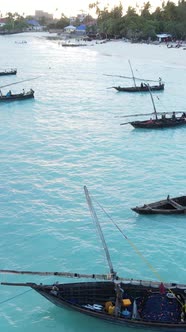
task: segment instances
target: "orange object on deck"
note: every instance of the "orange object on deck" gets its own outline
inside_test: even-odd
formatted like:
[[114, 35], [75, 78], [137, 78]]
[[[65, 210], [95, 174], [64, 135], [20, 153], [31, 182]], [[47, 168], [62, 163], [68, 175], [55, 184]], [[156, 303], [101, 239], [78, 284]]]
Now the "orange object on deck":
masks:
[[131, 303], [130, 299], [123, 299], [122, 302], [123, 306], [125, 306], [126, 307], [131, 305]]
[[109, 301], [105, 303], [105, 310], [108, 312], [109, 307], [113, 305], [111, 301]]

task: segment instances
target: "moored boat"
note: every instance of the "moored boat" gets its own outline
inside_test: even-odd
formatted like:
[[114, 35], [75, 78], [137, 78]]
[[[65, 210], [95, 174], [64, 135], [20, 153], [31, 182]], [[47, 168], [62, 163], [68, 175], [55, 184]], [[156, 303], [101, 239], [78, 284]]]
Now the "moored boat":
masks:
[[[113, 87], [113, 88], [120, 92], [149, 92], [149, 90], [146, 84], [143, 84], [139, 86], [127, 87], [119, 87], [121, 86]], [[162, 84], [150, 86], [150, 89], [153, 91], [160, 91], [164, 90], [164, 83], [160, 83]]]
[[[138, 116], [150, 115], [154, 116], [147, 120], [135, 121], [131, 121], [119, 124], [122, 125], [131, 124], [134, 128], [153, 129], [159, 129], [182, 126], [186, 124], [186, 114], [184, 111], [181, 116], [176, 116], [182, 112], [157, 112], [154, 101], [150, 86], [146, 85], [148, 89], [150, 94], [154, 112], [149, 114], [144, 114], [126, 115], [123, 117], [129, 117], [133, 116], [137, 117]], [[166, 114], [171, 114], [171, 117], [166, 118]], [[161, 114], [161, 118], [157, 118], [159, 114]]]
[[163, 91], [164, 89], [164, 83], [163, 83], [161, 78], [159, 78], [159, 84], [148, 86], [146, 80], [144, 83], [144, 80], [140, 79], [141, 80], [141, 84], [139, 85], [136, 84], [136, 79], [134, 75], [132, 67], [130, 61], [128, 60], [132, 75], [132, 77], [134, 84], [132, 87], [127, 87], [115, 86], [111, 87], [113, 88], [120, 92], [149, 92], [149, 87], [151, 90], [152, 91]]
[[134, 128], [153, 129], [161, 129], [166, 128], [177, 127], [181, 126], [186, 125], [186, 118], [181, 116], [182, 117], [178, 117], [175, 119], [170, 118], [160, 119], [153, 119], [142, 121], [131, 121], [130, 123]]
[[131, 209], [134, 211], [140, 214], [185, 214], [186, 212], [186, 196], [183, 196], [172, 198], [168, 195], [166, 199], [162, 200], [153, 203], [147, 204], [142, 205], [144, 206], [137, 206]]
[[146, 328], [166, 329], [166, 331], [185, 331], [186, 327], [185, 311], [186, 291], [186, 285], [173, 283], [159, 283], [155, 282], [130, 279], [118, 279], [119, 280], [111, 281], [98, 281], [70, 283], [56, 283], [51, 285], [30, 283], [1, 283], [2, 285], [19, 286], [23, 286], [30, 287], [55, 305], [59, 307], [73, 310], [105, 321], [123, 326], [128, 326]]
[[51, 302], [60, 307], [76, 311], [83, 314], [125, 327], [128, 326], [146, 328], [155, 328], [156, 330], [177, 331], [186, 331], [186, 284], [180, 284], [172, 282], [165, 283], [161, 281], [149, 281], [133, 279], [120, 278], [114, 270], [112, 264], [107, 246], [95, 211], [93, 207], [92, 202], [86, 187], [84, 187], [86, 197], [89, 207], [92, 216], [103, 244], [110, 271], [110, 274], [84, 274], [64, 272], [36, 272], [28, 271], [0, 270], [0, 273], [5, 273], [47, 276], [69, 277], [78, 279], [83, 278], [90, 278], [94, 280], [86, 283], [86, 281], [70, 283], [38, 284], [30, 282], [24, 283], [1, 282], [1, 285], [26, 287], [30, 287]]
[[30, 91], [26, 92], [27, 93], [23, 92], [18, 94], [13, 94], [9, 91], [6, 95], [0, 95], [0, 102], [15, 101], [20, 100], [24, 100], [34, 98], [34, 92], [31, 88]]
[[8, 70], [0, 71], [0, 76], [11, 75], [16, 75], [17, 73], [17, 69], [10, 69], [12, 70]]

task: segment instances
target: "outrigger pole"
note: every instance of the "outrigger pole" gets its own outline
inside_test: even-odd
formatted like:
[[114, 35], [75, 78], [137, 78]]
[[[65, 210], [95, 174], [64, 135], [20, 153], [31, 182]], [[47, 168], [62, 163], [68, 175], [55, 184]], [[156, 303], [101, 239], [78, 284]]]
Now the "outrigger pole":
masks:
[[[142, 113], [138, 114], [134, 114], [119, 116], [115, 116], [115, 118], [121, 118], [134, 117], [143, 116], [152, 115], [155, 113], [153, 112], [149, 113], [140, 114]], [[174, 112], [175, 114], [179, 114], [183, 112], [184, 111], [177, 111], [173, 112], [175, 111], [169, 112], [171, 111], [166, 112], [166, 111], [164, 112], [157, 112], [157, 114], [172, 114]]]
[[[129, 79], [133, 79], [133, 77], [126, 76], [120, 75], [106, 74], [102, 74], [105, 76], [116, 77]], [[149, 79], [139, 78], [135, 77], [135, 80], [137, 80], [149, 82], [158, 82], [158, 80], [153, 80]]]
[[13, 85], [19, 84], [20, 83], [29, 81], [34, 80], [42, 76], [38, 76], [33, 78], [32, 78], [19, 81], [12, 83], [2, 86], [0, 86], [0, 89], [3, 88]]
[[112, 278], [113, 277], [109, 274], [84, 274], [80, 273], [62, 272], [45, 272], [31, 271], [27, 271], [9, 270], [5, 270], [1, 269], [0, 272], [0, 273], [7, 274], [31, 275], [48, 276], [54, 276], [70, 278], [87, 278], [105, 280], [111, 280]]

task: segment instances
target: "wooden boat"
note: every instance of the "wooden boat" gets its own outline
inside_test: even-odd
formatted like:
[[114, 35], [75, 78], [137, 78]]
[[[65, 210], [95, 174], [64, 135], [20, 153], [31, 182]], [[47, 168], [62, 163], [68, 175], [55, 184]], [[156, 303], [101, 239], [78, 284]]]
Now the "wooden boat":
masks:
[[[180, 114], [182, 112], [157, 112], [154, 101], [150, 86], [146, 85], [148, 87], [150, 94], [154, 112], [149, 114], [136, 114], [132, 116], [138, 116], [151, 115], [155, 118], [151, 118], [147, 120], [137, 121], [131, 121], [119, 124], [122, 125], [131, 124], [134, 128], [153, 129], [159, 129], [182, 126], [186, 124], [186, 114], [184, 111], [181, 116], [176, 116], [176, 114]], [[167, 118], [165, 114], [171, 114], [171, 117]], [[127, 115], [123, 117], [130, 117], [133, 115]], [[161, 118], [157, 118], [159, 114], [161, 114]]]
[[166, 199], [152, 203], [148, 204], [144, 204], [143, 206], [132, 208], [132, 210], [140, 214], [185, 214], [186, 212], [186, 196], [182, 196], [174, 198], [170, 198], [169, 195], [168, 195]]
[[186, 125], [186, 118], [182, 117], [179, 117], [175, 119], [170, 118], [162, 119], [153, 119], [142, 121], [133, 121], [129, 123], [135, 128], [153, 129], [160, 129], [173, 127], [177, 127], [181, 126]]
[[[143, 85], [130, 87], [119, 87], [121, 86], [113, 87], [113, 88], [120, 92], [149, 92], [149, 91], [148, 87], [144, 84]], [[158, 84], [160, 85], [156, 85], [150, 86], [151, 91], [160, 91], [164, 90], [164, 84], [162, 83]]]
[[9, 94], [0, 96], [0, 102], [15, 101], [20, 100], [24, 100], [32, 98], [34, 98], [34, 92], [32, 89], [26, 93], [14, 94]]
[[17, 69], [12, 69], [10, 70], [0, 71], [0, 76], [11, 75], [16, 75], [17, 73]]
[[164, 82], [163, 84], [161, 78], [159, 78], [159, 84], [157, 85], [153, 85], [148, 87], [148, 85], [147, 84], [142, 82], [140, 85], [137, 85], [136, 83], [136, 79], [134, 75], [132, 67], [130, 61], [128, 60], [132, 75], [133, 83], [134, 81], [134, 86], [130, 87], [126, 87], [114, 86], [113, 88], [120, 92], [149, 92], [149, 87], [151, 90], [152, 91], [160, 91], [164, 90]]
[[124, 327], [127, 326], [146, 328], [155, 328], [156, 330], [177, 331], [186, 331], [186, 284], [177, 284], [173, 282], [167, 283], [160, 281], [145, 281], [133, 279], [120, 278], [114, 270], [106, 243], [95, 211], [93, 207], [92, 202], [86, 187], [84, 187], [86, 197], [90, 211], [99, 233], [110, 269], [110, 274], [85, 274], [61, 272], [38, 272], [26, 271], [0, 270], [0, 273], [8, 273], [47, 276], [51, 275], [59, 277], [90, 278], [94, 281], [87, 281], [68, 283], [38, 284], [30, 282], [26, 283], [19, 283], [1, 282], [1, 285], [30, 287], [58, 307], [69, 309], [111, 323], [117, 324]]

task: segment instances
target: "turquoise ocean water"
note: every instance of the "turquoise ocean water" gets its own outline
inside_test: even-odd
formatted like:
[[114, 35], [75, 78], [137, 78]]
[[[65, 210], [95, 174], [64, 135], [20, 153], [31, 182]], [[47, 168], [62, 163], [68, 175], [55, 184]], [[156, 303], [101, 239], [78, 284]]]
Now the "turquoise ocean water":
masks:
[[[130, 85], [129, 80], [103, 75], [112, 74], [131, 76], [128, 59], [132, 64], [135, 76], [158, 80], [159, 76], [165, 81], [165, 91], [154, 95], [157, 111], [186, 111], [185, 93], [186, 89], [186, 52], [182, 49], [169, 49], [163, 46], [131, 44], [120, 41], [74, 48], [64, 48], [56, 42], [47, 40], [41, 33], [24, 34], [0, 37], [0, 69], [15, 67], [19, 70], [16, 76], [0, 77], [0, 86], [40, 76], [34, 80], [10, 86], [12, 92], [34, 89], [36, 99], [0, 105], [0, 269], [14, 269], [40, 271], [66, 271], [84, 273], [108, 273], [108, 267], [100, 241], [90, 216], [82, 186], [87, 186], [94, 200], [98, 201], [127, 236], [160, 275], [162, 280], [185, 283], [186, 268], [185, 263], [186, 242], [185, 237], [186, 225], [185, 216], [139, 216], [131, 211], [131, 207], [165, 198], [169, 193], [172, 197], [186, 194], [185, 166], [186, 162], [186, 127], [155, 131], [135, 130], [130, 125], [120, 126], [126, 119], [121, 117], [126, 114], [147, 113], [153, 111], [149, 94], [135, 94], [120, 93], [108, 88], [114, 85]], [[121, 331], [124, 329], [75, 313], [59, 309], [32, 290], [16, 287], [0, 286], [0, 323], [1, 331], [10, 332], [14, 331], [65, 332]], [[98, 207], [95, 205], [110, 252], [115, 270], [123, 277], [156, 280], [156, 276]], [[52, 283], [58, 280], [53, 277], [41, 277], [5, 275], [1, 274], [0, 281]], [[15, 43], [26, 39], [26, 44]], [[2, 88], [4, 94], [10, 87]], [[136, 330], [125, 328], [126, 332]]]

